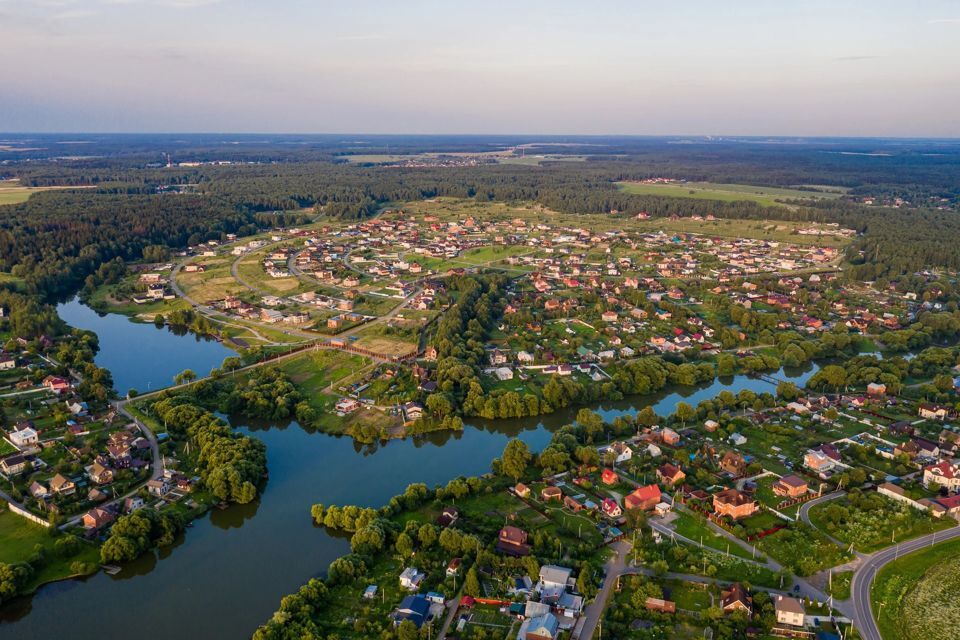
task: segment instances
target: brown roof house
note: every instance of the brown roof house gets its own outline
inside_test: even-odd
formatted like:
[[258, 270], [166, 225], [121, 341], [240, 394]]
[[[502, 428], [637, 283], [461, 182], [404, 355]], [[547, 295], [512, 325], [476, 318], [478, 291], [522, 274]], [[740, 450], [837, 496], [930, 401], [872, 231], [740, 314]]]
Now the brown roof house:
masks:
[[531, 547], [527, 544], [528, 534], [523, 530], [513, 526], [505, 526], [500, 531], [496, 547], [498, 551], [505, 554], [517, 557], [529, 555]]
[[752, 599], [745, 588], [740, 583], [735, 583], [721, 592], [721, 608], [726, 613], [738, 611], [745, 611], [748, 615], [752, 614]]
[[722, 516], [728, 516], [733, 519], [736, 520], [750, 516], [758, 510], [756, 501], [750, 496], [733, 488], [728, 488], [713, 495], [713, 507], [717, 515]]

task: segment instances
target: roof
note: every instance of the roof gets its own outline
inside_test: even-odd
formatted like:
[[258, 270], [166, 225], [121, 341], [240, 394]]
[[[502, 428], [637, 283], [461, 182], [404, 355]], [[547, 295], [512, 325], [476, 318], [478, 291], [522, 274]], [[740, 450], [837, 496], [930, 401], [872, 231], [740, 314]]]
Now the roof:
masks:
[[544, 565], [540, 570], [540, 581], [566, 585], [572, 573], [572, 569], [555, 565]]
[[805, 614], [805, 609], [801, 601], [791, 597], [783, 596], [777, 596], [775, 606], [776, 611], [782, 611], [795, 614]]
[[802, 487], [807, 485], [807, 482], [801, 478], [795, 475], [787, 475], [780, 478], [779, 482], [788, 486], [797, 488]]

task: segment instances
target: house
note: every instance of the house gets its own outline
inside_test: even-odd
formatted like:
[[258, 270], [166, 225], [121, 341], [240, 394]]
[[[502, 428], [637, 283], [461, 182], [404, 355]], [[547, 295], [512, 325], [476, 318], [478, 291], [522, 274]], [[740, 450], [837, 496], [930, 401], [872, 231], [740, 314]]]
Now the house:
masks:
[[613, 499], [608, 497], [603, 500], [601, 509], [608, 517], [617, 518], [621, 516], [623, 512], [619, 504]]
[[574, 512], [580, 512], [584, 507], [584, 505], [580, 503], [577, 499], [571, 496], [564, 496], [563, 501], [564, 506]]
[[145, 506], [145, 503], [142, 497], [136, 496], [132, 496], [125, 499], [124, 504], [124, 513], [131, 513]]
[[85, 513], [82, 519], [84, 528], [90, 530], [98, 530], [108, 525], [113, 522], [115, 518], [114, 514], [107, 510], [99, 507], [97, 507]]
[[146, 485], [148, 492], [152, 495], [159, 497], [163, 497], [169, 492], [170, 488], [169, 484], [163, 479], [149, 480]]
[[615, 463], [620, 464], [630, 460], [633, 455], [633, 451], [625, 442], [618, 441], [609, 446], [608, 451], [612, 451], [616, 455], [615, 459]]
[[736, 489], [730, 488], [718, 492], [713, 495], [713, 507], [716, 514], [720, 516], [727, 516], [735, 520], [747, 517], [756, 512], [758, 508], [756, 501], [748, 495]]
[[559, 630], [559, 622], [555, 615], [549, 612], [533, 618], [526, 619], [521, 626], [517, 638], [520, 640], [554, 640]]
[[617, 484], [619, 481], [619, 477], [617, 473], [611, 469], [607, 468], [604, 468], [601, 474], [601, 479], [602, 483], [609, 486]]
[[406, 620], [410, 621], [419, 629], [424, 623], [428, 619], [430, 607], [430, 603], [424, 595], [418, 594], [414, 595], [409, 595], [404, 598], [398, 608], [393, 612], [392, 616], [396, 625], [398, 625]]
[[752, 614], [752, 599], [745, 588], [739, 583], [734, 583], [727, 589], [721, 591], [721, 608], [726, 613], [731, 613], [737, 611], [743, 611], [750, 615]]
[[672, 446], [679, 444], [680, 440], [680, 436], [677, 432], [672, 429], [668, 428], [663, 428], [660, 432], [661, 440], [664, 444]]
[[30, 468], [31, 464], [23, 454], [14, 454], [0, 460], [0, 470], [2, 470], [5, 475], [10, 476], [18, 475]]
[[672, 614], [676, 612], [676, 604], [675, 602], [658, 598], [648, 597], [645, 602], [645, 609], [661, 613], [667, 613]]
[[94, 462], [94, 464], [86, 468], [88, 476], [92, 482], [102, 485], [107, 484], [113, 481], [114, 475], [112, 470], [104, 466], [98, 462]]
[[918, 411], [918, 415], [923, 418], [928, 419], [945, 420], [949, 413], [949, 409], [943, 406], [925, 402], [919, 405]]
[[423, 408], [418, 402], [409, 402], [403, 405], [403, 411], [407, 421], [413, 421], [421, 418], [423, 414]]
[[786, 596], [776, 595], [774, 601], [777, 624], [784, 624], [803, 628], [805, 619], [805, 609], [803, 604], [800, 600]]
[[58, 473], [50, 481], [49, 485], [52, 492], [58, 495], [72, 495], [76, 490], [76, 486], [74, 482], [68, 478]]
[[747, 438], [740, 433], [734, 432], [729, 436], [728, 440], [732, 445], [737, 446], [744, 446], [747, 442]]
[[50, 493], [48, 488], [42, 484], [36, 481], [31, 483], [29, 488], [29, 492], [32, 497], [39, 499], [45, 499]]
[[746, 462], [742, 455], [733, 451], [726, 451], [721, 457], [719, 463], [720, 469], [735, 477], [739, 477], [744, 475], [746, 471]]
[[455, 523], [459, 517], [459, 510], [454, 506], [446, 506], [438, 517], [437, 520], [437, 524], [443, 527], [448, 527]]
[[70, 381], [61, 377], [51, 375], [46, 377], [42, 382], [43, 387], [56, 394], [59, 394], [66, 391], [69, 391], [71, 387]]
[[413, 591], [417, 590], [424, 579], [427, 576], [414, 567], [407, 567], [400, 573], [399, 580], [401, 587]]
[[378, 585], [368, 585], [365, 589], [363, 593], [363, 598], [371, 600], [375, 598], [378, 592]]
[[544, 594], [548, 595], [565, 591], [568, 584], [570, 584], [572, 575], [572, 569], [556, 565], [543, 565], [540, 570], [539, 575], [539, 582], [537, 586], [537, 590], [541, 595], [541, 600], [544, 601]]
[[16, 368], [17, 362], [16, 357], [6, 354], [0, 354], [0, 370], [11, 370]]
[[788, 475], [780, 478], [772, 484], [772, 489], [775, 494], [782, 497], [795, 498], [805, 495], [808, 490], [808, 483], [796, 475]]
[[501, 381], [505, 381], [512, 380], [514, 376], [514, 373], [512, 369], [508, 367], [499, 367], [494, 370], [494, 374], [497, 379]]
[[9, 440], [17, 447], [21, 449], [25, 447], [38, 444], [39, 438], [36, 430], [29, 426], [24, 427], [13, 431], [9, 434]]
[[633, 492], [624, 497], [624, 507], [628, 510], [636, 509], [651, 510], [660, 502], [662, 494], [660, 488], [656, 483], [638, 488]]
[[866, 388], [867, 394], [868, 396], [875, 397], [884, 396], [886, 393], [886, 385], [882, 383], [869, 383]]
[[500, 530], [496, 549], [502, 553], [516, 557], [525, 556], [530, 553], [530, 546], [527, 544], [528, 534], [523, 530], [513, 526], [506, 526]]
[[353, 398], [339, 398], [335, 404], [335, 411], [342, 414], [349, 414], [359, 409], [360, 405], [359, 401]]
[[452, 558], [446, 568], [446, 575], [449, 577], [455, 576], [459, 574], [462, 563], [462, 558]]
[[804, 466], [817, 473], [824, 473], [832, 471], [840, 462], [840, 455], [836, 447], [831, 444], [824, 444], [808, 450], [804, 456]]
[[528, 486], [522, 483], [517, 483], [514, 487], [514, 492], [520, 497], [525, 498], [530, 495], [530, 490]]
[[551, 486], [546, 486], [541, 492], [541, 499], [545, 502], [549, 502], [553, 500], [561, 500], [563, 495], [561, 490], [559, 487]]
[[942, 487], [951, 492], [955, 492], [960, 491], [960, 465], [953, 464], [948, 461], [944, 461], [937, 464], [926, 466], [923, 470], [923, 483], [928, 489], [936, 487]]
[[656, 472], [658, 480], [667, 486], [671, 486], [683, 481], [686, 477], [685, 473], [678, 467], [672, 464], [667, 463], [659, 467]]

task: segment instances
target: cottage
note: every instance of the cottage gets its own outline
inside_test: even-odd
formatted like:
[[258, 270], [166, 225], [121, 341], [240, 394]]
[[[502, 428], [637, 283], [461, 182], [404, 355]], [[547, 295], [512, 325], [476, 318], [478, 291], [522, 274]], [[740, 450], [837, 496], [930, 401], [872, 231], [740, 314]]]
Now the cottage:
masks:
[[605, 467], [601, 474], [601, 479], [602, 483], [609, 486], [617, 484], [619, 481], [619, 477], [617, 473], [611, 469]]
[[942, 406], [924, 402], [919, 405], [918, 412], [919, 416], [926, 419], [945, 420], [949, 413], [948, 408]]
[[604, 514], [611, 518], [619, 518], [623, 512], [619, 504], [613, 499], [608, 497], [603, 500], [601, 507]]
[[800, 600], [786, 596], [776, 595], [774, 601], [777, 624], [784, 624], [799, 627], [803, 627], [805, 623], [805, 609], [803, 604]]
[[937, 464], [926, 466], [923, 470], [923, 483], [928, 489], [942, 487], [951, 492], [955, 492], [960, 491], [960, 465], [954, 464], [948, 461], [944, 461]]
[[395, 624], [398, 625], [404, 621], [408, 620], [414, 624], [419, 630], [429, 617], [430, 603], [423, 594], [407, 595], [392, 615]]
[[454, 506], [446, 506], [438, 517], [437, 520], [437, 524], [442, 527], [448, 527], [454, 524], [459, 519], [459, 510]]
[[752, 614], [752, 599], [744, 587], [739, 583], [734, 583], [727, 589], [721, 591], [721, 608], [726, 613], [731, 613], [737, 611], [743, 611], [750, 615]]
[[530, 490], [528, 486], [522, 483], [518, 482], [514, 488], [514, 492], [520, 497], [525, 498], [529, 496]]
[[722, 516], [727, 516], [735, 520], [747, 517], [756, 512], [758, 508], [756, 501], [748, 495], [736, 489], [730, 488], [721, 491], [713, 495], [713, 507], [717, 515]]
[[549, 502], [553, 500], [560, 500], [563, 494], [559, 487], [551, 486], [546, 486], [541, 492], [541, 499], [545, 502]]
[[159, 497], [163, 497], [169, 492], [170, 488], [169, 484], [163, 479], [149, 480], [146, 485], [148, 492], [152, 495]]
[[677, 484], [685, 479], [686, 477], [685, 473], [678, 467], [672, 464], [667, 463], [659, 467], [656, 472], [658, 480], [663, 483], [668, 487]]
[[113, 481], [114, 475], [112, 470], [104, 466], [96, 461], [93, 465], [89, 466], [86, 470], [91, 481], [97, 484], [102, 485], [107, 484]]
[[720, 457], [719, 465], [720, 469], [735, 477], [743, 476], [746, 472], [746, 462], [742, 455], [733, 451], [727, 451]]
[[52, 492], [58, 495], [72, 495], [76, 490], [76, 486], [74, 482], [68, 478], [58, 473], [50, 481], [49, 485]]
[[656, 483], [638, 488], [624, 498], [624, 507], [628, 510], [636, 509], [651, 510], [660, 502], [662, 494], [660, 488]]
[[772, 485], [772, 489], [775, 494], [782, 497], [791, 498], [797, 498], [805, 495], [808, 491], [808, 483], [796, 475], [788, 475], [780, 478]]
[[672, 614], [676, 612], [676, 603], [672, 601], [656, 598], [648, 597], [645, 602], [645, 607], [647, 610], [661, 613], [667, 613]]
[[84, 528], [90, 530], [98, 530], [108, 525], [113, 522], [115, 518], [113, 513], [103, 508], [98, 507], [86, 512], [82, 518]]
[[29, 426], [23, 426], [25, 427], [12, 431], [9, 435], [9, 440], [17, 447], [21, 449], [30, 446], [38, 444], [39, 438], [37, 431]]
[[401, 587], [413, 591], [417, 590], [426, 576], [425, 574], [414, 567], [407, 567], [400, 573], [399, 580]]
[[527, 544], [528, 534], [523, 530], [513, 526], [506, 526], [500, 530], [496, 547], [498, 551], [505, 554], [517, 557], [529, 555], [531, 547]]
[[0, 470], [2, 470], [5, 475], [10, 476], [18, 475], [29, 469], [31, 464], [23, 454], [15, 454], [0, 460]]
[[551, 613], [545, 613], [544, 615], [532, 618], [526, 619], [523, 623], [517, 636], [518, 640], [554, 640], [559, 630], [559, 623], [557, 618]]

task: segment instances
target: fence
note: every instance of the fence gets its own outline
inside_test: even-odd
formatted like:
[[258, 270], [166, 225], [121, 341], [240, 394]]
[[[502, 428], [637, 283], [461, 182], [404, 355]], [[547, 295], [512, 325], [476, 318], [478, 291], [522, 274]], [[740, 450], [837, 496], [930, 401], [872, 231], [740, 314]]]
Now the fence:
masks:
[[45, 528], [49, 528], [52, 525], [46, 520], [12, 503], [8, 502], [8, 506], [11, 512], [21, 516]]

